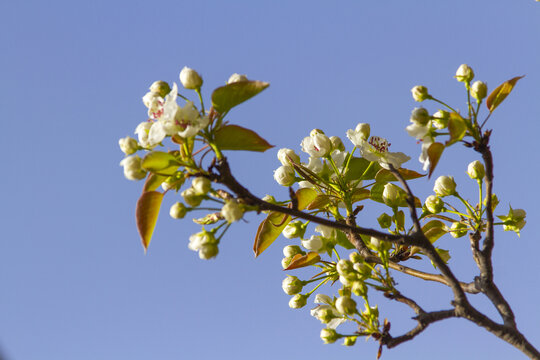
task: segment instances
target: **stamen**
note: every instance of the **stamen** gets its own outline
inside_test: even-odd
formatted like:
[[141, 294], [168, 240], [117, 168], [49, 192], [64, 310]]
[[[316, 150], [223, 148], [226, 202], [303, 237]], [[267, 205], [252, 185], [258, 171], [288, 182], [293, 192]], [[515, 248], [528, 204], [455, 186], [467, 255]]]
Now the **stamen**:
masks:
[[369, 144], [373, 146], [375, 150], [379, 152], [379, 153], [383, 153], [388, 152], [388, 149], [390, 145], [386, 139], [376, 136], [372, 136], [369, 140]]

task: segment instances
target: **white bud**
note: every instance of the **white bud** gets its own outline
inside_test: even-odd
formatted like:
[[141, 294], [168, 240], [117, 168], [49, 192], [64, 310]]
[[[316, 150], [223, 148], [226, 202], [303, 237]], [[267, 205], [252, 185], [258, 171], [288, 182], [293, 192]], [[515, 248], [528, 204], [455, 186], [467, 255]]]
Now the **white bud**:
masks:
[[227, 83], [228, 84], [244, 81], [248, 81], [247, 75], [235, 73], [231, 75], [228, 80]]
[[479, 161], [477, 160], [472, 162], [468, 165], [468, 169], [467, 172], [470, 178], [480, 180], [484, 178], [485, 174], [485, 170], [484, 165]]
[[163, 98], [165, 98], [166, 95], [170, 93], [171, 89], [168, 83], [160, 80], [161, 81], [156, 81], [149, 87], [150, 92], [156, 93], [157, 94]]
[[228, 200], [222, 208], [221, 211], [221, 215], [230, 223], [237, 221], [241, 219], [243, 215], [243, 211], [239, 204], [234, 200]]
[[201, 76], [194, 70], [190, 68], [186, 67], [184, 67], [180, 73], [180, 81], [184, 87], [184, 88], [189, 89], [198, 89], [202, 86], [203, 82], [203, 80]]
[[433, 189], [436, 194], [441, 197], [452, 195], [456, 193], [455, 188], [456, 190], [456, 184], [452, 176], [440, 176], [435, 182], [434, 188]]
[[170, 216], [175, 219], [180, 219], [184, 218], [187, 212], [187, 210], [184, 204], [179, 202], [178, 202], [174, 204], [173, 204], [170, 209]]
[[305, 254], [305, 252], [303, 252], [299, 246], [295, 245], [288, 245], [283, 248], [283, 255], [288, 258], [291, 258], [298, 254]]
[[411, 121], [418, 124], [419, 125], [426, 126], [430, 119], [430, 116], [428, 112], [425, 108], [421, 107], [419, 108], [415, 108], [413, 109], [411, 114], [410, 121]]
[[476, 99], [479, 101], [483, 99], [487, 96], [487, 86], [484, 82], [480, 81], [475, 81], [471, 86], [471, 95]]
[[297, 294], [301, 292], [303, 287], [302, 281], [300, 280], [295, 276], [288, 275], [283, 281], [282, 284], [282, 288], [284, 292], [288, 295], [293, 295]]
[[187, 204], [192, 207], [196, 207], [199, 206], [203, 199], [203, 196], [196, 194], [193, 188], [189, 188], [189, 189], [184, 190], [181, 194], [186, 204]]
[[444, 202], [438, 197], [434, 195], [431, 195], [426, 198], [425, 205], [426, 207], [431, 213], [436, 214], [442, 211], [442, 210], [444, 206]]
[[136, 140], [128, 136], [124, 138], [119, 139], [119, 146], [122, 151], [127, 155], [131, 155], [135, 153], [136, 152], [138, 148], [138, 144]]
[[282, 233], [286, 238], [291, 239], [297, 238], [303, 236], [305, 232], [305, 227], [304, 227], [302, 222], [298, 220], [296, 221], [290, 222], [284, 229]]
[[418, 102], [421, 102], [427, 99], [431, 98], [431, 96], [429, 95], [427, 87], [423, 86], [416, 86], [411, 89], [411, 92], [414, 100]]
[[339, 137], [335, 136], [332, 136], [329, 138], [332, 144], [332, 149], [334, 150], [345, 151], [345, 147], [342, 141]]
[[403, 200], [405, 195], [401, 188], [391, 183], [387, 183], [384, 187], [382, 198], [385, 204], [391, 207], [396, 207], [400, 205], [400, 204]]
[[306, 305], [308, 296], [301, 294], [296, 294], [290, 299], [289, 304], [290, 307], [295, 309], [304, 307]]
[[340, 337], [337, 333], [335, 329], [329, 328], [325, 328], [321, 330], [320, 336], [324, 343], [327, 344], [333, 343], [337, 341]]
[[301, 242], [302, 246], [308, 250], [316, 252], [322, 251], [325, 244], [324, 241], [322, 237], [317, 235], [313, 235], [309, 238], [311, 239], [303, 240]]
[[209, 179], [204, 177], [197, 177], [192, 180], [192, 184], [191, 186], [193, 189], [195, 194], [198, 195], [205, 195], [210, 191], [211, 187], [211, 183]]
[[460, 65], [460, 66], [456, 72], [455, 78], [460, 82], [464, 82], [469, 83], [474, 77], [474, 73], [473, 69], [466, 64], [465, 64]]
[[291, 159], [294, 163], [299, 164], [300, 162], [300, 158], [292, 149], [284, 148], [283, 148], [278, 151], [277, 156], [282, 165], [286, 166], [290, 166], [290, 161]]
[[293, 167], [287, 165], [283, 165], [274, 171], [274, 178], [278, 184], [282, 185], [283, 186], [292, 186], [295, 182], [295, 172]]
[[141, 166], [141, 158], [137, 155], [132, 155], [125, 158], [120, 162], [120, 166], [124, 166], [124, 175], [127, 179], [132, 180], [140, 180], [146, 177], [146, 172]]
[[337, 310], [341, 313], [345, 315], [350, 315], [354, 314], [357, 310], [356, 311], [357, 305], [356, 303], [351, 297], [347, 296], [341, 296], [336, 300], [336, 304], [335, 305]]

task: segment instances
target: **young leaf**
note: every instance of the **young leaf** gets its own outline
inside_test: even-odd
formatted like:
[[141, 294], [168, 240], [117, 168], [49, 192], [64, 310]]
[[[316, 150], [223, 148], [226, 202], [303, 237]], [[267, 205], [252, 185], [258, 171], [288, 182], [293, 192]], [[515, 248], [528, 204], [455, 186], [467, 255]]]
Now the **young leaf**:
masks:
[[448, 124], [448, 128], [450, 135], [450, 139], [446, 142], [446, 146], [449, 146], [461, 140], [465, 136], [467, 129], [467, 125], [465, 121], [458, 113], [452, 112], [450, 116]]
[[242, 150], [263, 152], [274, 146], [268, 143], [268, 142], [253, 131], [236, 125], [225, 125], [218, 130], [215, 135], [215, 142], [220, 150]]
[[283, 270], [290, 270], [308, 266], [318, 263], [321, 259], [319, 254], [316, 252], [309, 252], [308, 254], [304, 255], [298, 254], [293, 257], [288, 267]]
[[445, 234], [446, 234], [444, 223], [440, 221], [436, 220], [432, 220], [427, 223], [422, 227], [422, 231], [431, 243], [433, 243], [439, 238]]
[[307, 210], [322, 209], [327, 205], [330, 203], [331, 198], [330, 196], [325, 194], [320, 194], [322, 195], [318, 195], [307, 207]]
[[519, 76], [511, 79], [503, 83], [494, 90], [488, 97], [486, 101], [486, 105], [489, 111], [493, 112], [497, 106], [501, 104], [513, 89], [518, 80], [519, 80], [525, 76]]
[[142, 241], [142, 244], [146, 252], [152, 237], [159, 213], [159, 212], [163, 197], [163, 193], [155, 191], [149, 191], [143, 193], [137, 202], [136, 209], [136, 222], [138, 231]]
[[142, 161], [141, 165], [143, 169], [156, 173], [163, 175], [171, 175], [175, 173], [180, 165], [174, 156], [169, 153], [165, 152], [157, 151], [152, 151], [145, 156]]
[[152, 191], [156, 190], [165, 180], [167, 176], [158, 175], [150, 172], [145, 182], [143, 189], [143, 193], [145, 192]]
[[430, 178], [434, 171], [444, 150], [445, 146], [441, 143], [435, 142], [430, 145], [430, 146], [427, 151], [427, 153], [429, 161], [429, 169], [428, 178]]
[[246, 101], [259, 93], [268, 87], [270, 83], [259, 81], [240, 81], [223, 86], [215, 89], [212, 95], [212, 103], [213, 107], [218, 113], [222, 114], [228, 111], [232, 108]]

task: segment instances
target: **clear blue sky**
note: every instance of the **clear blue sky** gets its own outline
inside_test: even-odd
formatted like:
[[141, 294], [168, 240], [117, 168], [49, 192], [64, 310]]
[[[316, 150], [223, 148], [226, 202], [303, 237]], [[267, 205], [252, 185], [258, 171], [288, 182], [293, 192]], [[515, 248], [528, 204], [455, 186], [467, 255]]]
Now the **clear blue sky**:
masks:
[[[263, 218], [248, 217], [249, 223], [234, 226], [221, 246], [218, 259], [205, 263], [187, 248], [188, 237], [199, 228], [162, 214], [148, 254], [144, 256], [134, 224], [134, 207], [142, 184], [126, 181], [118, 164], [123, 155], [117, 145], [118, 138], [131, 134], [138, 123], [146, 119], [141, 98], [154, 80], [178, 81], [178, 73], [186, 64], [204, 75], [206, 96], [236, 71], [271, 83], [270, 89], [229, 115], [232, 121], [254, 129], [277, 147], [264, 154], [230, 154], [231, 163], [240, 180], [258, 194], [287, 194], [272, 178], [272, 172], [279, 164], [274, 154], [281, 147], [299, 148], [300, 141], [313, 128], [322, 128], [330, 135], [342, 136], [359, 122], [371, 122], [373, 133], [389, 137], [394, 151], [404, 151], [414, 158], [406, 166], [420, 171], [418, 144], [404, 132], [414, 103], [408, 90], [419, 83], [457, 106], [464, 107], [463, 87], [452, 78], [459, 64], [468, 63], [491, 88], [512, 77], [527, 74], [488, 123], [494, 130], [492, 145], [495, 158], [496, 188], [503, 213], [509, 205], [528, 210], [528, 223], [520, 238], [510, 233], [498, 233], [495, 251], [496, 281], [514, 308], [519, 328], [540, 347], [539, 277], [540, 229], [538, 143], [540, 112], [540, 5], [532, 0], [380, 1], [101, 1], [49, 1], [5, 1], [0, 4], [0, 97], [4, 112], [0, 137], [4, 149], [1, 174], [0, 239], [0, 349], [7, 360], [68, 359], [252, 359], [309, 358], [362, 359], [375, 357], [376, 343], [359, 340], [355, 348], [322, 344], [319, 338], [320, 323], [309, 315], [309, 306], [301, 310], [288, 309], [289, 297], [281, 291], [281, 246], [276, 246], [254, 260], [251, 249], [257, 223]], [[500, 359], [523, 358], [515, 349], [463, 320], [452, 320], [434, 325], [414, 341], [384, 353], [384, 359]], [[427, 309], [447, 308], [451, 293], [442, 286], [403, 279]], [[467, 163], [477, 158], [456, 145], [438, 168], [434, 176], [454, 173], [462, 187], [473, 186], [464, 173]], [[446, 238], [446, 247], [457, 249], [451, 263], [463, 280], [470, 280], [474, 269], [465, 241]], [[396, 331], [414, 326], [408, 309], [398, 304], [382, 303]], [[421, 199], [430, 193], [431, 185], [423, 179], [414, 184]], [[176, 200], [168, 196], [165, 209]]]

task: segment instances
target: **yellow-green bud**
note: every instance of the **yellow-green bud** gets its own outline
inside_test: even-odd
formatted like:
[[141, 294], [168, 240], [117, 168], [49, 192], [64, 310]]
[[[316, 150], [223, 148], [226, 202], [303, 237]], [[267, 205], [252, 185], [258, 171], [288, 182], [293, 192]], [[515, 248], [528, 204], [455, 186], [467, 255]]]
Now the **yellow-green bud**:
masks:
[[436, 194], [441, 197], [452, 195], [456, 193], [456, 184], [452, 176], [440, 176], [435, 182], [434, 188], [433, 189]]
[[305, 234], [306, 228], [302, 222], [298, 220], [291, 222], [284, 228], [283, 233], [284, 236], [289, 239], [293, 239], [296, 238], [301, 237]]
[[306, 305], [308, 296], [303, 294], [296, 294], [290, 299], [289, 303], [289, 307], [295, 309], [304, 307]]
[[136, 140], [128, 136], [124, 138], [119, 139], [119, 146], [121, 150], [126, 154], [124, 155], [130, 155], [134, 154], [137, 150], [138, 148], [138, 144]]
[[416, 86], [411, 89], [411, 92], [414, 100], [418, 102], [421, 102], [432, 97], [429, 95], [427, 87], [423, 86]]
[[446, 111], [442, 110], [438, 110], [437, 112], [433, 114], [432, 124], [438, 129], [444, 129], [448, 126], [448, 122], [450, 117], [450, 114]]
[[343, 344], [345, 346], [351, 346], [355, 345], [357, 338], [356, 336], [349, 336], [345, 337]]
[[425, 108], [421, 107], [417, 108], [414, 108], [411, 113], [410, 121], [423, 126], [427, 125], [430, 119], [430, 116], [428, 112]]
[[480, 81], [475, 81], [471, 86], [471, 94], [476, 100], [480, 101], [486, 97], [487, 95], [487, 86], [484, 82]]
[[150, 86], [149, 90], [152, 92], [157, 94], [163, 98], [168, 94], [170, 93], [171, 89], [168, 83], [160, 80], [161, 81], [156, 81]]
[[170, 209], [170, 216], [175, 219], [180, 219], [184, 218], [187, 212], [187, 210], [184, 204], [179, 202], [178, 202], [174, 204], [173, 204]]
[[385, 204], [391, 207], [396, 207], [400, 205], [405, 198], [405, 194], [402, 189], [395, 185], [391, 183], [387, 183], [384, 187], [382, 198]]
[[337, 310], [341, 313], [345, 315], [351, 315], [355, 313], [356, 313], [357, 309], [356, 310], [357, 305], [355, 300], [348, 296], [340, 296], [336, 301], [335, 305]]
[[180, 194], [183, 198], [185, 203], [189, 205], [191, 207], [195, 207], [199, 206], [203, 199], [203, 196], [196, 194], [194, 188], [190, 188], [185, 190]]
[[479, 161], [477, 160], [472, 162], [468, 165], [468, 169], [467, 172], [470, 178], [472, 179], [481, 180], [484, 178], [485, 174], [485, 170], [484, 165]]
[[300, 280], [295, 276], [288, 275], [283, 281], [282, 284], [282, 288], [284, 292], [288, 295], [293, 295], [297, 294], [301, 292], [303, 287], [303, 282]]
[[367, 293], [367, 287], [363, 281], [354, 281], [351, 290], [353, 294], [354, 294], [357, 296], [365, 296]]
[[352, 263], [354, 264], [358, 263], [362, 263], [364, 262], [362, 256], [357, 252], [353, 252], [349, 254], [349, 258]]
[[452, 237], [457, 238], [464, 237], [462, 236], [466, 235], [468, 230], [466, 225], [457, 221], [453, 223], [450, 228], [450, 233]]
[[430, 213], [436, 214], [442, 211], [444, 207], [444, 202], [438, 197], [434, 195], [431, 195], [426, 198], [425, 205], [427, 209]]
[[217, 244], [213, 243], [208, 243], [201, 245], [201, 246], [199, 250], [199, 255], [200, 259], [207, 260], [208, 260], [217, 256], [219, 251], [218, 246]]
[[300, 254], [304, 255], [305, 253], [306, 252], [302, 251], [300, 247], [296, 245], [288, 245], [283, 248], [283, 255], [287, 258], [291, 258], [298, 254]]
[[326, 344], [330, 344], [336, 342], [341, 336], [337, 333], [335, 329], [330, 328], [326, 328], [321, 330], [320, 336], [324, 343]]

